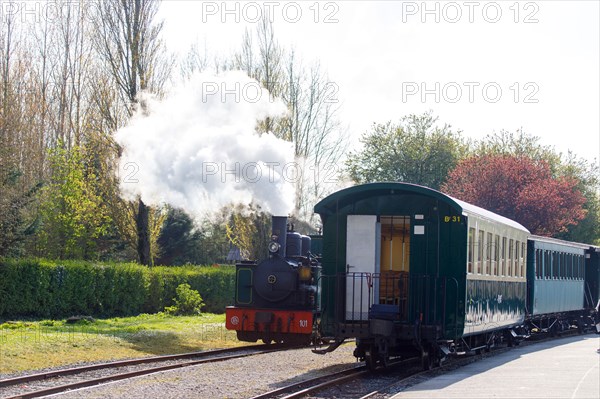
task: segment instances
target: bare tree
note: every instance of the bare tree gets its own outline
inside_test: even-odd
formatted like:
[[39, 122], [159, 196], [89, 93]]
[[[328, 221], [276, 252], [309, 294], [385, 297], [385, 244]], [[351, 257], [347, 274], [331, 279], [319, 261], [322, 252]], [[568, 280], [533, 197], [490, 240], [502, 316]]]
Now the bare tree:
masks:
[[288, 107], [288, 115], [281, 120], [278, 129], [280, 137], [293, 142], [297, 159], [302, 164], [303, 178], [297, 181], [296, 190], [295, 213], [304, 220], [311, 221], [312, 217], [312, 206], [320, 198], [327, 194], [332, 188], [331, 184], [337, 175], [337, 164], [344, 152], [347, 145], [342, 134], [337, 116], [338, 106], [336, 95], [337, 86], [322, 73], [318, 64], [314, 65], [307, 69], [302, 67], [301, 63], [296, 60], [293, 50], [287, 59], [286, 76], [285, 84], [281, 94]]
[[308, 68], [304, 67], [293, 50], [285, 51], [277, 42], [273, 26], [266, 12], [253, 35], [248, 31], [244, 33], [241, 51], [235, 55], [233, 67], [243, 70], [251, 77], [260, 82], [273, 96], [281, 98], [288, 107], [288, 115], [282, 118], [272, 119], [268, 118], [258, 124], [257, 129], [259, 133], [271, 132], [280, 138], [294, 143], [296, 161], [301, 164], [303, 172], [302, 179], [297, 180], [296, 185], [295, 214], [302, 219], [308, 220], [312, 219], [312, 205], [332, 189], [332, 185], [327, 183], [325, 177], [332, 181], [337, 175], [337, 163], [345, 151], [346, 145], [338, 119], [337, 87], [335, 82], [330, 82], [317, 63]]
[[208, 57], [205, 45], [202, 51], [201, 50], [198, 43], [194, 43], [191, 47], [184, 59], [180, 63], [180, 74], [183, 79], [190, 79], [192, 75], [198, 72], [202, 72], [208, 68]]
[[0, 74], [1, 95], [0, 112], [0, 160], [2, 171], [7, 171], [17, 164], [16, 154], [13, 149], [18, 145], [17, 136], [17, 113], [20, 108], [20, 104], [17, 104], [19, 94], [15, 92], [15, 83], [14, 66], [16, 56], [15, 35], [15, 27], [14, 16], [8, 15], [2, 22], [0, 34]]
[[[142, 91], [160, 92], [170, 70], [164, 63], [164, 47], [160, 39], [163, 23], [154, 21], [160, 2], [149, 0], [120, 0], [118, 1], [98, 1], [97, 6], [99, 11], [94, 23], [97, 31], [95, 47], [106, 63], [114, 81], [119, 88], [119, 94], [129, 116], [133, 115], [136, 105], [139, 101], [138, 94]], [[140, 263], [148, 265], [152, 264], [152, 242], [151, 209], [139, 198], [135, 212], [137, 238], [137, 251]], [[113, 121], [117, 118], [113, 115], [108, 115], [108, 119]]]
[[26, 237], [33, 234], [36, 218], [32, 205], [40, 185], [36, 169], [40, 154], [34, 127], [36, 111], [39, 103], [29, 84], [31, 77], [31, 54], [27, 50], [28, 46], [23, 43], [24, 39], [13, 15], [7, 14], [0, 22], [0, 233], [0, 256], [11, 255], [18, 255]]
[[[256, 40], [254, 40], [253, 36], [247, 29], [244, 34], [241, 51], [233, 57], [234, 60], [231, 68], [245, 71], [249, 76], [257, 80], [272, 96], [277, 97], [280, 95], [282, 88], [283, 72], [282, 68], [284, 53], [283, 49], [276, 40], [273, 26], [270, 20], [268, 13], [264, 12], [261, 20], [258, 24], [255, 32]], [[257, 125], [257, 129], [259, 133], [271, 132], [278, 136], [276, 125], [276, 121], [268, 117]]]

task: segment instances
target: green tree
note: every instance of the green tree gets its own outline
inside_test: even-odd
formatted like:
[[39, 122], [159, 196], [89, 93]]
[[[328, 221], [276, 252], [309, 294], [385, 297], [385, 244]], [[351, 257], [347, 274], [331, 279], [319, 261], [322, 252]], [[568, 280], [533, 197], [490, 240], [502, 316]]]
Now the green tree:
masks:
[[183, 265], [187, 263], [196, 263], [198, 259], [195, 259], [196, 251], [194, 250], [202, 245], [202, 234], [199, 230], [195, 228], [193, 220], [181, 209], [175, 209], [169, 208], [164, 224], [157, 242], [160, 249], [160, 253], [156, 260], [156, 264], [163, 265]]
[[441, 127], [436, 126], [437, 118], [428, 112], [421, 115], [412, 114], [402, 118], [400, 123], [375, 124], [370, 132], [365, 133], [361, 139], [364, 146], [361, 151], [349, 154], [346, 164], [347, 170], [351, 178], [358, 183], [364, 183], [380, 181], [400, 181], [423, 185], [431, 188], [438, 189], [445, 179], [449, 171], [454, 168], [459, 159], [467, 152], [468, 145], [462, 138], [459, 132], [454, 132], [448, 124]]
[[262, 211], [259, 205], [251, 204], [247, 206], [242, 205], [238, 205], [233, 208], [228, 222], [226, 226], [227, 237], [232, 244], [238, 247], [243, 258], [250, 260], [259, 260], [264, 258], [267, 254], [267, 246], [271, 231], [271, 220], [268, 214]]
[[520, 129], [515, 132], [511, 132], [504, 130], [490, 134], [476, 144], [473, 153], [478, 156], [493, 155], [502, 155], [518, 157], [526, 157], [535, 161], [543, 161], [547, 162], [554, 172], [556, 171], [561, 162], [561, 155], [554, 150], [551, 146], [541, 145], [539, 137], [530, 135]]
[[25, 240], [35, 232], [38, 225], [39, 220], [32, 211], [32, 205], [35, 201], [38, 192], [42, 185], [40, 182], [24, 192], [19, 189], [19, 182], [21, 175], [20, 171], [14, 170], [6, 175], [0, 172], [0, 216], [0, 233], [0, 257], [5, 256], [20, 256]]
[[215, 220], [205, 219], [201, 225], [199, 230], [200, 238], [200, 244], [192, 249], [191, 254], [194, 260], [190, 263], [198, 264], [226, 263], [226, 260], [230, 244], [227, 238], [225, 218], [222, 212]]
[[586, 201], [583, 207], [586, 212], [585, 217], [577, 224], [569, 227], [567, 231], [560, 234], [556, 237], [566, 240], [587, 243], [593, 243], [600, 244], [600, 169], [598, 165], [591, 163], [584, 159], [576, 157], [573, 153], [569, 153], [566, 160], [561, 165], [561, 173], [578, 181], [577, 190], [581, 192], [586, 199]]
[[98, 193], [95, 184], [98, 179], [93, 169], [82, 160], [90, 158], [85, 155], [85, 149], [80, 147], [74, 147], [68, 152], [64, 147], [60, 146], [51, 152], [49, 159], [51, 168], [53, 172], [49, 183], [43, 188], [41, 209], [42, 223], [42, 229], [39, 235], [38, 252], [52, 258], [81, 258], [88, 259], [97, 257], [97, 240], [109, 232], [111, 220], [102, 199]]

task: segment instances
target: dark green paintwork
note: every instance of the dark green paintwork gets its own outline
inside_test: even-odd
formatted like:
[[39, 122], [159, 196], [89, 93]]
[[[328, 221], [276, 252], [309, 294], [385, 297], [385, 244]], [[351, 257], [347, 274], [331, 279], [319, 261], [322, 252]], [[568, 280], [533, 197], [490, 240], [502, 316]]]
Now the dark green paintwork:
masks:
[[252, 279], [253, 269], [246, 267], [237, 267], [237, 276], [236, 281], [237, 285], [236, 290], [236, 304], [252, 304]]
[[[360, 215], [411, 216], [410, 280], [409, 311], [407, 320], [411, 323], [419, 317], [424, 323], [444, 326], [443, 336], [454, 338], [461, 336], [464, 327], [467, 221], [462, 215], [462, 208], [451, 198], [434, 190], [419, 186], [401, 183], [374, 183], [349, 188], [338, 192], [326, 198], [315, 206], [315, 212], [320, 214], [323, 222], [323, 274], [322, 295], [323, 325], [325, 329], [340, 320], [340, 301], [335, 298], [343, 298], [344, 287], [330, 276], [346, 272], [346, 223], [348, 215]], [[425, 225], [425, 235], [414, 235], [414, 225]], [[423, 215], [423, 220], [415, 220], [415, 215]]]
[[[526, 288], [526, 283], [519, 281], [503, 281], [499, 280], [467, 280], [466, 328], [464, 334], [465, 336], [480, 333], [478, 327], [483, 325], [487, 329], [493, 328], [498, 325], [506, 323], [512, 323], [516, 319], [523, 321], [525, 314]], [[469, 326], [473, 326], [473, 331], [469, 331]]]
[[591, 307], [595, 307], [600, 299], [600, 247], [592, 247], [588, 252], [589, 257], [586, 259], [585, 266], [585, 280], [587, 293], [586, 296], [586, 301], [585, 305]]
[[322, 235], [310, 235], [311, 241], [311, 247], [310, 251], [313, 255], [317, 256], [321, 256], [319, 255], [322, 254], [323, 246]]

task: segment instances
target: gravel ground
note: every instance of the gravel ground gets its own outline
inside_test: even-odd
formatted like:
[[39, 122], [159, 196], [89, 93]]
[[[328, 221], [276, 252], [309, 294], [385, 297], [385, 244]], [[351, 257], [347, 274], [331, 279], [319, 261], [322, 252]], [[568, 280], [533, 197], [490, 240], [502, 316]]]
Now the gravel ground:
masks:
[[54, 396], [62, 398], [138, 398], [142, 399], [159, 398], [226, 398], [230, 399], [247, 398], [301, 380], [349, 368], [356, 364], [356, 360], [352, 355], [355, 344], [349, 343], [326, 355], [316, 355], [307, 348], [254, 356], [233, 360], [195, 366], [164, 372], [70, 392]]

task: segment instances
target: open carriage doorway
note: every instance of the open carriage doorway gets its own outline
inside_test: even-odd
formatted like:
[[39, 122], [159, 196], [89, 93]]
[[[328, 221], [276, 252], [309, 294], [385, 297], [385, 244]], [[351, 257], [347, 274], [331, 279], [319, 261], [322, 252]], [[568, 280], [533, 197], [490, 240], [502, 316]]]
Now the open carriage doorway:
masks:
[[380, 216], [380, 229], [381, 233], [380, 240], [380, 273], [379, 292], [378, 299], [380, 304], [385, 304], [398, 305], [400, 308], [400, 313], [405, 314], [407, 304], [408, 284], [408, 277], [410, 269], [410, 257], [411, 225], [409, 216]]
[[350, 215], [347, 218], [346, 252], [347, 268], [346, 295], [346, 320], [367, 320], [370, 304], [387, 304], [399, 306], [401, 315], [406, 311], [408, 288], [408, 275], [410, 268], [410, 216], [405, 216]]

